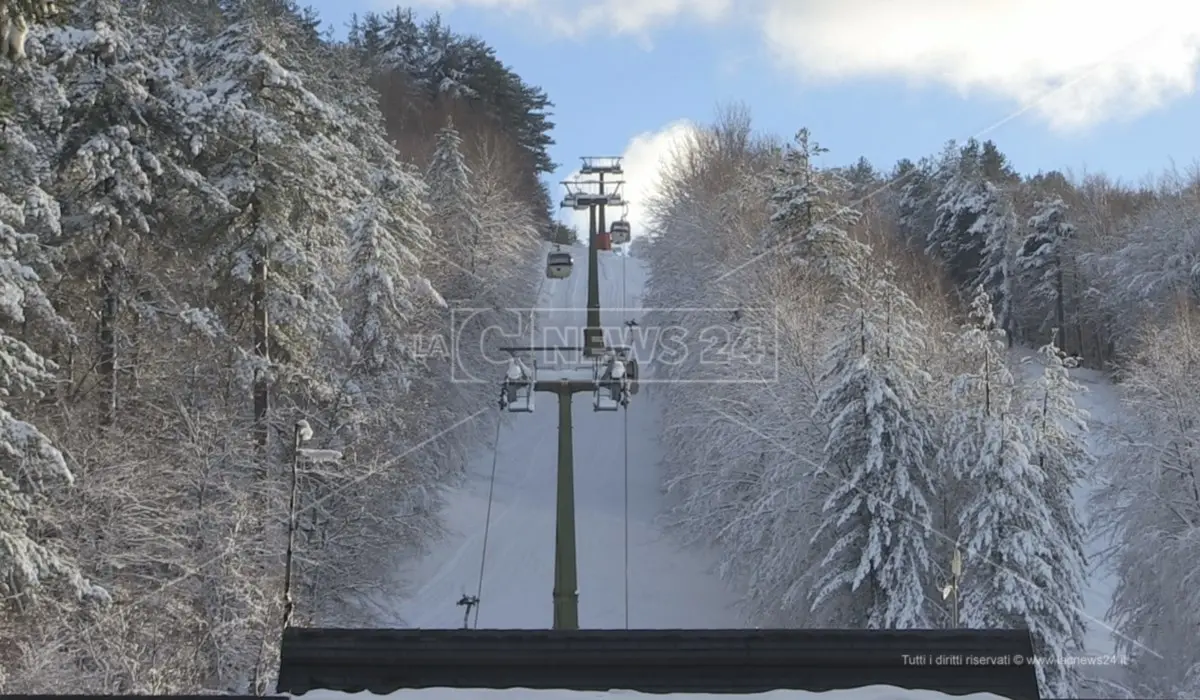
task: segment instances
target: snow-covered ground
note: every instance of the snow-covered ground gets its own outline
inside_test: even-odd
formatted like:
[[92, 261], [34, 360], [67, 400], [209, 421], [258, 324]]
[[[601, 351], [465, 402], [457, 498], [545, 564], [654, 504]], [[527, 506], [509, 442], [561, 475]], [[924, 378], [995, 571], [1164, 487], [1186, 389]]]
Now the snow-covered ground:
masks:
[[[641, 391], [626, 412], [594, 413], [591, 395], [577, 394], [573, 406], [580, 623], [583, 628], [624, 628], [626, 623], [625, 509], [626, 505], [625, 454], [628, 446], [628, 625], [633, 628], [736, 628], [746, 626], [735, 607], [737, 598], [712, 571], [717, 557], [707, 552], [682, 548], [655, 524], [663, 508], [660, 474], [660, 410], [651, 391]], [[513, 414], [500, 431], [495, 487], [477, 627], [538, 629], [551, 627], [558, 411], [553, 395], [539, 394], [534, 414]], [[409, 626], [423, 628], [461, 628], [465, 609], [455, 605], [464, 594], [474, 595], [479, 585], [492, 456], [488, 451], [470, 465], [468, 485], [451, 494], [445, 516], [452, 535], [434, 545], [434, 551], [402, 575], [414, 583], [413, 591], [396, 612]], [[586, 320], [586, 248], [575, 248], [576, 269], [568, 280], [546, 281], [540, 298], [541, 328], [560, 328], [564, 338], [581, 338], [578, 329]], [[607, 328], [619, 328], [627, 318], [619, 309], [638, 307], [646, 273], [638, 259], [600, 253], [600, 288], [603, 322]]]

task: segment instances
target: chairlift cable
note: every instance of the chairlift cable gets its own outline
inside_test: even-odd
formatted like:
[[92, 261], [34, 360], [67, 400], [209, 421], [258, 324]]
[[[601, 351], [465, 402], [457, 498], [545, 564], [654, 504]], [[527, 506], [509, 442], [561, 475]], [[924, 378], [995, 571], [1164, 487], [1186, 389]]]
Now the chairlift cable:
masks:
[[481, 552], [481, 559], [478, 585], [476, 594], [474, 628], [478, 629], [479, 615], [482, 598], [487, 549], [490, 531], [490, 519], [494, 497], [498, 460], [498, 449], [503, 416], [503, 412], [500, 412], [497, 418], [496, 430], [493, 448], [493, 460], [489, 482], [489, 487]]
[[[485, 519], [485, 525], [481, 551], [481, 559], [479, 579], [475, 601], [475, 617], [473, 626], [477, 629], [481, 604], [486, 562], [487, 547], [490, 531], [490, 519], [494, 498], [494, 492], [498, 463], [498, 454], [499, 441], [503, 418], [503, 410], [498, 416], [493, 448], [493, 460], [489, 482], [489, 489]], [[540, 303], [541, 294], [545, 284], [545, 278], [541, 277], [535, 295], [535, 303]]]

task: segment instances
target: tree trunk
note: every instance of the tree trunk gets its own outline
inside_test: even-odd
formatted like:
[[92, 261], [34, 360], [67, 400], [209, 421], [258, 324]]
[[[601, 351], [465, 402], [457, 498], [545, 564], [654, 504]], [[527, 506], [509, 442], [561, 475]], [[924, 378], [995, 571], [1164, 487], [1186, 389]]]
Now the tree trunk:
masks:
[[[1056, 260], [1055, 281], [1055, 305], [1057, 336], [1055, 340], [1056, 345], [1065, 345], [1065, 338], [1067, 330], [1065, 324], [1064, 273], [1061, 261]], [[1082, 347], [1078, 352], [1082, 355]]]
[[269, 332], [269, 321], [267, 309], [268, 267], [265, 258], [265, 251], [260, 251], [259, 258], [254, 262], [252, 292], [254, 352], [261, 365], [256, 369], [253, 393], [254, 409], [254, 438], [261, 462], [264, 478], [267, 472], [269, 440], [270, 386], [267, 367], [270, 361]]
[[118, 407], [118, 387], [116, 366], [117, 358], [117, 340], [116, 325], [120, 306], [119, 291], [120, 270], [116, 265], [108, 267], [102, 274], [99, 291], [101, 299], [101, 307], [98, 331], [99, 355], [98, 372], [101, 390], [101, 403], [98, 420], [100, 426], [105, 427], [115, 424]]

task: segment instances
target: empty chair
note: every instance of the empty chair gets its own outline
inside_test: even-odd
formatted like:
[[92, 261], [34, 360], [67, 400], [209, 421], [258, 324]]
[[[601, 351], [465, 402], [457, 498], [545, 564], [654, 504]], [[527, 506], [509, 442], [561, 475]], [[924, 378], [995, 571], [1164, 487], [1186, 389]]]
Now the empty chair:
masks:
[[602, 231], [597, 233], [596, 238], [596, 246], [598, 250], [607, 251], [612, 251], [612, 239], [609, 233], [604, 231]]
[[570, 276], [573, 266], [573, 258], [570, 253], [562, 252], [553, 252], [548, 254], [546, 265], [546, 276], [550, 279], [564, 279]]

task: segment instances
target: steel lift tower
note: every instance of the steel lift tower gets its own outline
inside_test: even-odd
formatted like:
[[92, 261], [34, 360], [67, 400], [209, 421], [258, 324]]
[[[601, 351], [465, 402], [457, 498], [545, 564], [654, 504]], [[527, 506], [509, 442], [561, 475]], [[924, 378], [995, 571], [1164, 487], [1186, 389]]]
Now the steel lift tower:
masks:
[[[606, 156], [602, 157], [583, 157], [579, 173], [581, 178], [590, 177], [595, 179], [580, 179], [564, 182], [567, 192], [560, 207], [589, 212], [589, 230], [587, 324], [584, 335], [584, 347], [588, 357], [603, 353], [604, 344], [601, 323], [598, 264], [598, 237], [606, 228], [606, 207], [611, 206], [622, 206], [626, 204], [620, 190], [625, 181], [617, 179], [624, 174], [621, 157]], [[613, 178], [606, 181], [606, 176]]]
[[[636, 374], [636, 364], [629, 347], [607, 347], [603, 333], [599, 295], [598, 236], [605, 228], [605, 207], [624, 204], [619, 191], [622, 181], [605, 181], [605, 176], [622, 175], [620, 158], [585, 158], [581, 175], [596, 175], [596, 180], [576, 180], [563, 183], [567, 188], [561, 207], [589, 212], [589, 241], [587, 314], [582, 347], [515, 347], [503, 348], [513, 356], [501, 388], [500, 407], [511, 412], [533, 412], [536, 392], [551, 393], [557, 397], [559, 414], [556, 499], [555, 570], [553, 594], [553, 629], [579, 630], [577, 561], [573, 456], [573, 396], [578, 393], [594, 393], [593, 409], [598, 412], [616, 411], [628, 406]], [[544, 352], [578, 354], [581, 359], [568, 367], [539, 367], [535, 354]], [[521, 356], [534, 355], [528, 364]]]

